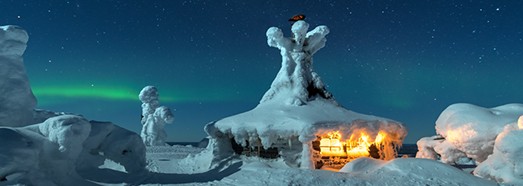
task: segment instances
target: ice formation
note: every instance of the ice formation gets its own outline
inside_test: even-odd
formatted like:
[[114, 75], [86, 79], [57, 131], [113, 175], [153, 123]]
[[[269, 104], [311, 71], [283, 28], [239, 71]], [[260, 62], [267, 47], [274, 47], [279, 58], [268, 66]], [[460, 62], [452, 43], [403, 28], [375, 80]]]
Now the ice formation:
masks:
[[0, 108], [0, 126], [24, 126], [32, 123], [33, 111], [36, 105], [36, 99], [31, 90], [24, 65], [22, 56], [26, 48], [28, 39], [28, 35], [26, 31], [16, 26], [0, 26]]
[[73, 115], [62, 115], [47, 119], [45, 122], [24, 127], [13, 128], [9, 127], [0, 128], [1, 149], [0, 156], [0, 174], [1, 184], [12, 184], [17, 183], [31, 185], [72, 185], [76, 184], [87, 185], [92, 185], [77, 174], [77, 170], [97, 169], [107, 158], [123, 165], [128, 173], [138, 173], [145, 170], [145, 148], [139, 136], [134, 133], [109, 123], [89, 122], [82, 117]]
[[[461, 156], [465, 156], [473, 159], [478, 162], [486, 160], [489, 155], [493, 153], [494, 146], [496, 137], [502, 132], [504, 127], [517, 121], [519, 116], [523, 114], [523, 104], [508, 104], [488, 109], [480, 107], [475, 105], [463, 103], [451, 105], [442, 112], [436, 122], [436, 132], [444, 138], [442, 143], [435, 143], [433, 149], [441, 149], [437, 153], [443, 157], [448, 157], [446, 162], [454, 160]], [[419, 154], [420, 158], [424, 152], [423, 149], [428, 149], [421, 146]], [[421, 140], [426, 141], [426, 139]]]
[[142, 127], [141, 136], [144, 142], [148, 146], [157, 146], [166, 145], [165, 140], [166, 142], [167, 135], [164, 128], [166, 123], [172, 123], [174, 119], [173, 115], [171, 111], [168, 107], [163, 106], [159, 106], [159, 95], [156, 87], [152, 86], [145, 86], [139, 94], [139, 98], [142, 102], [142, 121], [141, 119]]
[[[316, 163], [314, 158], [316, 154], [312, 142], [318, 139], [319, 135], [324, 135], [332, 131], [338, 131], [341, 136], [341, 140], [348, 140], [353, 138], [368, 137], [370, 141], [378, 141], [378, 136], [387, 136], [385, 140], [388, 145], [382, 149], [391, 152], [390, 148], [400, 146], [407, 133], [405, 128], [398, 122], [389, 119], [361, 114], [347, 110], [337, 104], [333, 97], [326, 89], [319, 76], [312, 69], [312, 55], [325, 45], [325, 37], [329, 31], [326, 26], [319, 26], [311, 31], [307, 32], [309, 25], [303, 21], [298, 21], [292, 25], [292, 38], [283, 37], [283, 32], [278, 28], [272, 27], [266, 32], [268, 45], [280, 49], [282, 58], [282, 66], [270, 88], [265, 94], [257, 107], [249, 111], [222, 119], [208, 124], [205, 129], [212, 139], [211, 144], [217, 161], [235, 151], [251, 148], [254, 153], [268, 152], [267, 156], [281, 156], [288, 164], [304, 168], [314, 168]], [[364, 151], [368, 151], [366, 146]]]
[[474, 174], [481, 177], [493, 180], [505, 185], [523, 185], [523, 143], [521, 143], [523, 140], [523, 116], [520, 116], [517, 124], [507, 125], [501, 133], [496, 137], [493, 153], [474, 170]]

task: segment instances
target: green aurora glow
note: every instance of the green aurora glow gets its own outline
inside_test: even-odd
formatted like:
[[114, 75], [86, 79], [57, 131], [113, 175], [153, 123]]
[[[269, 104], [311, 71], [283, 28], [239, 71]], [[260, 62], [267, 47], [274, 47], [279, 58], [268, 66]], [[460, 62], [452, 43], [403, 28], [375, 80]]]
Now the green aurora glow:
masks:
[[[137, 88], [125, 86], [126, 87], [96, 86], [61, 85], [59, 86], [33, 86], [32, 90], [37, 99], [40, 106], [44, 105], [55, 104], [59, 102], [64, 102], [82, 99], [84, 100], [89, 99], [95, 99], [113, 101], [128, 101], [139, 102], [138, 94], [141, 88]], [[230, 97], [231, 93], [223, 90], [208, 91], [198, 90], [192, 90], [184, 92], [169, 90], [161, 90], [159, 98], [160, 102], [167, 103], [193, 102], [210, 101], [231, 100], [236, 98]], [[195, 92], [199, 92], [199, 94], [195, 94]]]

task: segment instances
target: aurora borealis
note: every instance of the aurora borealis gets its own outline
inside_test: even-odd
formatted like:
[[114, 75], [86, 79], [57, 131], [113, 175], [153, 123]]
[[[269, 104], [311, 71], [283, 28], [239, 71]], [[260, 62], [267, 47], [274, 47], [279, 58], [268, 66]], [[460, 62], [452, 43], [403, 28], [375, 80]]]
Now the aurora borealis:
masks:
[[314, 68], [341, 105], [356, 112], [386, 117], [405, 123], [409, 132], [406, 143], [414, 143], [419, 137], [434, 135], [434, 123], [441, 111], [451, 104], [461, 102], [471, 103], [484, 107], [492, 107], [508, 103], [521, 103], [523, 92], [520, 81], [523, 77], [523, 2], [519, 1], [405, 1], [258, 1], [252, 2], [222, 1], [80, 1], [32, 1], [0, 0], [0, 25], [15, 24], [27, 29], [30, 36], [24, 59], [32, 87], [41, 108], [82, 114], [89, 119], [111, 121], [135, 131], [141, 127], [139, 120], [141, 111], [138, 93], [144, 86], [153, 85], [159, 87], [160, 103], [173, 109], [175, 120], [173, 125], [167, 126], [167, 132], [172, 141], [198, 141], [205, 136], [203, 129], [205, 123], [254, 108], [278, 72], [281, 61], [278, 50], [267, 46], [265, 32], [270, 26], [278, 26], [289, 36], [290, 23], [286, 20], [299, 12], [307, 15], [306, 21], [312, 26], [325, 25], [331, 29], [325, 47], [314, 56]]

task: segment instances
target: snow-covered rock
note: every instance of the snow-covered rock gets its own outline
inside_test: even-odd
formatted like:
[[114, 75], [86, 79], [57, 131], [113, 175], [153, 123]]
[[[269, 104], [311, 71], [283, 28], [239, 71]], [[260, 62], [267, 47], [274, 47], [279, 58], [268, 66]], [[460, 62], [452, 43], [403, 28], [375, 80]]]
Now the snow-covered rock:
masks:
[[[436, 133], [445, 138], [446, 141], [456, 149], [464, 153], [469, 157], [474, 159], [479, 162], [484, 161], [489, 155], [493, 153], [493, 149], [496, 137], [502, 132], [504, 127], [507, 125], [515, 123], [520, 115], [523, 115], [523, 104], [508, 104], [488, 109], [470, 104], [461, 103], [451, 105], [442, 112], [436, 122]], [[455, 153], [451, 151], [448, 153]], [[446, 155], [450, 156], [454, 155]]]
[[491, 179], [503, 184], [510, 185], [523, 185], [523, 129], [523, 116], [521, 116], [517, 124], [516, 123], [506, 126], [502, 132], [496, 137], [493, 154], [491, 155], [474, 170], [474, 174], [480, 177]]
[[163, 106], [159, 106], [159, 96], [157, 88], [153, 86], [145, 86], [139, 94], [139, 98], [142, 102], [142, 127], [141, 136], [145, 145], [150, 146], [162, 146], [166, 144], [167, 135], [165, 131], [165, 124], [174, 122], [174, 117], [171, 111], [168, 107]]
[[31, 90], [24, 65], [22, 56], [27, 46], [28, 36], [27, 32], [19, 27], [15, 26], [0, 26], [0, 126], [25, 126], [33, 123], [33, 110], [36, 105], [36, 99]]

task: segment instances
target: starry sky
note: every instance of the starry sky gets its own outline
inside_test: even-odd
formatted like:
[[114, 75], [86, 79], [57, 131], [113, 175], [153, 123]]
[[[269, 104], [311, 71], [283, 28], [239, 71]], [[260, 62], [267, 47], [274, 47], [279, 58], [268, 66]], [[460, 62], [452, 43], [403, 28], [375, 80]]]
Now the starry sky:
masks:
[[141, 129], [140, 119], [141, 109], [137, 95], [144, 86], [155, 85], [160, 91], [160, 104], [172, 108], [175, 118], [174, 124], [166, 126], [170, 141], [198, 141], [207, 135], [202, 130], [206, 123], [249, 110], [256, 106], [278, 72], [281, 62], [279, 50], [267, 46], [265, 32], [269, 27], [278, 26], [289, 37], [291, 24], [287, 19], [296, 14], [305, 14], [311, 28], [324, 24], [330, 28], [326, 46], [314, 55], [314, 68], [341, 105], [353, 111], [390, 118], [404, 123], [409, 132], [405, 143], [415, 143], [419, 138], [435, 134], [434, 123], [441, 112], [450, 104], [464, 102], [486, 107], [493, 107], [508, 103], [522, 103], [523, 55], [523, 1], [451, 1], [414, 0], [410, 1], [374, 1], [358, 0], [336, 1], [321, 0], [279, 1], [241, 1], [219, 0], [212, 1], [122, 0], [54, 0], [46, 1], [0, 0], [0, 25], [19, 25], [28, 31], [30, 37], [24, 60], [32, 88], [38, 100], [38, 108], [82, 114], [90, 120], [111, 121], [136, 132]]

